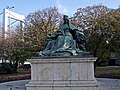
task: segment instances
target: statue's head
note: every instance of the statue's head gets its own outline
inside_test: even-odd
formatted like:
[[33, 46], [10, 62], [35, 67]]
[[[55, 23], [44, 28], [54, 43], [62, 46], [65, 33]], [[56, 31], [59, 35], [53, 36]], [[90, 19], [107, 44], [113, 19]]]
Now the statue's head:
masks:
[[63, 16], [64, 24], [70, 23], [69, 22], [69, 20], [67, 15], [65, 15]]
[[64, 14], [63, 19], [68, 19], [68, 17], [69, 16], [65, 15]]

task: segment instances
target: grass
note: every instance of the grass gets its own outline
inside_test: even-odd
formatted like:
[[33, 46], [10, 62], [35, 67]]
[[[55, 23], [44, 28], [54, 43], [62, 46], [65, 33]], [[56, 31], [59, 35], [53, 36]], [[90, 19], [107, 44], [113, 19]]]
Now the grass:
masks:
[[29, 69], [21, 69], [23, 68], [17, 70], [18, 74], [31, 74], [31, 70]]
[[115, 78], [120, 79], [120, 66], [108, 66], [104, 67], [97, 67], [95, 72], [95, 76], [99, 78], [99, 77], [102, 78]]

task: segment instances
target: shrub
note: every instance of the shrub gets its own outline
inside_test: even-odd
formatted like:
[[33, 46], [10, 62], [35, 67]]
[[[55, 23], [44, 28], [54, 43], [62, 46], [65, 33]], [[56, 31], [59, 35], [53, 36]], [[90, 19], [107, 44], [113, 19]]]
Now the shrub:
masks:
[[26, 70], [31, 68], [31, 65], [29, 64], [24, 64], [22, 65], [21, 65], [18, 67]]
[[10, 74], [15, 72], [14, 66], [12, 64], [8, 63], [0, 63], [0, 74]]

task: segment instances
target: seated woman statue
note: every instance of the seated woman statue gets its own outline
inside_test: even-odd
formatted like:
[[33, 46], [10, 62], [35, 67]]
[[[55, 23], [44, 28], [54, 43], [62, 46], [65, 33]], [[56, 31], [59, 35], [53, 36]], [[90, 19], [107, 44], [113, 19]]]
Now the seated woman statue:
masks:
[[[78, 39], [77, 40], [76, 36], [72, 36], [75, 35], [75, 34], [70, 33], [74, 31], [74, 30], [78, 30], [74, 25], [69, 22], [68, 17], [69, 16], [64, 15], [63, 19], [64, 21], [65, 22], [61, 25], [60, 25], [59, 29], [61, 30], [57, 31], [54, 33], [48, 36], [48, 37], [45, 49], [44, 50], [39, 52], [39, 56], [41, 57], [42, 56], [74, 56], [79, 55], [82, 51], [82, 49], [81, 51], [76, 43]], [[80, 33], [78, 36], [79, 38]], [[79, 31], [75, 31], [77, 32]], [[77, 33], [76, 34], [77, 36]], [[76, 41], [75, 39], [76, 38]]]

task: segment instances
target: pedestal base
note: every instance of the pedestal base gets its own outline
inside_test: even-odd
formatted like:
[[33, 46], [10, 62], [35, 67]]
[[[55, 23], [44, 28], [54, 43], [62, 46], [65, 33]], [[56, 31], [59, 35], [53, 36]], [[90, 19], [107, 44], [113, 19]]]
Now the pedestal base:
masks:
[[99, 86], [94, 76], [94, 64], [93, 64], [96, 59], [97, 58], [80, 58], [72, 57], [70, 58], [56, 58], [44, 59], [46, 58], [40, 59], [31, 59], [27, 60], [31, 63], [32, 68], [31, 66], [32, 75], [31, 80], [26, 86], [27, 86], [27, 90], [99, 90]]

